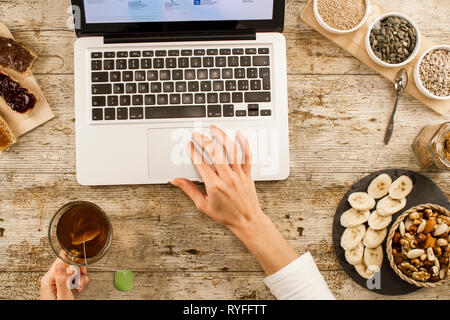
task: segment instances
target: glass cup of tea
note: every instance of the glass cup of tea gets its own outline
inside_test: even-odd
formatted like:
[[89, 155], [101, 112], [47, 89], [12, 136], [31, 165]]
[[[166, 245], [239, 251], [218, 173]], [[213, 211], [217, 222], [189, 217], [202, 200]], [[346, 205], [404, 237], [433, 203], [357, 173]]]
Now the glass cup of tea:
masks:
[[51, 220], [48, 232], [48, 237], [51, 248], [60, 259], [67, 263], [82, 266], [87, 266], [101, 259], [107, 252], [110, 247], [112, 240], [112, 226], [109, 219], [104, 211], [98, 206], [92, 203], [83, 201], [77, 201], [66, 204], [57, 211]]

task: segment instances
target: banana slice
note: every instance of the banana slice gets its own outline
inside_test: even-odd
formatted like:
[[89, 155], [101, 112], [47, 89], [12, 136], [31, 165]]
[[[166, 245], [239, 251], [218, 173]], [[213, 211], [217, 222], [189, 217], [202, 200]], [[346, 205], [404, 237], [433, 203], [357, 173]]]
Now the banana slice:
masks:
[[364, 246], [362, 242], [360, 242], [354, 249], [345, 251], [345, 257], [348, 263], [352, 265], [361, 264], [362, 262], [364, 251]]
[[379, 246], [375, 248], [370, 248], [366, 247], [364, 250], [364, 264], [367, 266], [371, 266], [375, 265], [376, 266], [380, 269], [382, 264], [383, 258], [383, 253], [382, 246]]
[[413, 188], [413, 183], [411, 179], [407, 176], [403, 175], [393, 182], [389, 189], [389, 194], [392, 199], [401, 199], [405, 198], [409, 195]]
[[357, 192], [350, 194], [350, 195], [348, 200], [351, 206], [355, 209], [361, 211], [365, 211], [370, 210], [374, 208], [376, 203], [374, 199], [371, 197], [365, 192]]
[[381, 174], [373, 180], [369, 186], [367, 191], [369, 196], [375, 199], [379, 199], [385, 196], [389, 193], [389, 189], [392, 183], [392, 181], [391, 177], [387, 174]]
[[364, 263], [360, 263], [362, 264], [354, 265], [355, 269], [362, 278], [368, 279], [372, 278], [375, 274], [376, 273], [380, 271], [380, 270], [377, 266], [373, 265], [367, 267]]
[[403, 209], [406, 205], [406, 198], [399, 199], [394, 199], [389, 196], [387, 196], [378, 201], [377, 208], [377, 213], [383, 216], [387, 216], [392, 215]]
[[345, 250], [351, 250], [355, 248], [361, 241], [363, 238], [366, 231], [366, 227], [362, 224], [354, 227], [346, 228], [341, 238], [341, 247]]
[[381, 230], [376, 230], [369, 227], [366, 232], [363, 239], [363, 243], [366, 247], [371, 248], [375, 248], [381, 245], [387, 234], [387, 230], [386, 228]]
[[368, 222], [369, 227], [375, 230], [380, 230], [388, 227], [392, 220], [392, 216], [383, 216], [379, 214], [378, 214], [377, 210], [376, 210], [371, 213], [369, 217]]
[[353, 227], [364, 223], [369, 219], [370, 211], [359, 211], [353, 208], [351, 208], [343, 213], [340, 218], [340, 222], [343, 227]]

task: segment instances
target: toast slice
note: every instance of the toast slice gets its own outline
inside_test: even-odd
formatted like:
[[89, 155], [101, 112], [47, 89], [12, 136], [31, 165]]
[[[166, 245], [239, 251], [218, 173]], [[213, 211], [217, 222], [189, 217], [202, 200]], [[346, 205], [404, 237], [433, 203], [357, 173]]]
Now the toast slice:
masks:
[[12, 130], [8, 125], [4, 119], [0, 116], [0, 153], [7, 150], [10, 146], [17, 142], [17, 139]]
[[38, 56], [23, 46], [16, 42], [12, 39], [8, 38], [0, 37], [0, 65], [7, 68], [10, 68], [20, 73], [24, 74], [29, 72], [33, 63]]
[[25, 113], [30, 110], [36, 105], [37, 101], [37, 97], [26, 88], [22, 87], [22, 85], [18, 82], [8, 75], [3, 73], [0, 70], [0, 97], [2, 97], [10, 107], [13, 110], [19, 113]]

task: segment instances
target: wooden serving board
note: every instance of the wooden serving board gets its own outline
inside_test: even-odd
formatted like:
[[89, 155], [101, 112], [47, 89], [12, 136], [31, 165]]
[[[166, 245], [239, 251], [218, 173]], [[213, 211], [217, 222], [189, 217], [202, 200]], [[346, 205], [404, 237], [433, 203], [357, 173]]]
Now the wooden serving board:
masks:
[[[371, 9], [366, 23], [357, 30], [348, 34], [335, 34], [327, 31], [321, 27], [315, 18], [313, 10], [313, 0], [310, 0], [301, 13], [301, 18], [305, 23], [336, 44], [343, 49], [347, 51], [363, 63], [370, 67], [393, 83], [398, 70], [403, 67], [393, 68], [389, 68], [383, 67], [375, 63], [369, 56], [365, 47], [365, 37], [369, 27], [380, 15], [389, 12], [383, 8], [375, 1], [371, 0]], [[434, 45], [431, 41], [423, 36], [421, 36], [421, 44], [420, 49], [417, 55], [408, 65], [404, 66], [407, 70], [409, 78], [409, 83], [405, 91], [438, 113], [444, 115], [448, 113], [450, 109], [450, 100], [437, 100], [429, 98], [421, 93], [415, 84], [414, 79], [414, 68], [421, 55], [428, 49]]]
[[[0, 71], [10, 76], [21, 84], [21, 86], [25, 87], [37, 97], [37, 102], [34, 108], [24, 114], [21, 114], [11, 109], [6, 103], [3, 98], [0, 97], [0, 114], [12, 129], [17, 137], [19, 137], [53, 118], [54, 115], [36, 80], [29, 70], [29, 74], [21, 74], [9, 68], [4, 68], [0, 66]], [[0, 37], [13, 38], [12, 35], [6, 26], [0, 22]]]

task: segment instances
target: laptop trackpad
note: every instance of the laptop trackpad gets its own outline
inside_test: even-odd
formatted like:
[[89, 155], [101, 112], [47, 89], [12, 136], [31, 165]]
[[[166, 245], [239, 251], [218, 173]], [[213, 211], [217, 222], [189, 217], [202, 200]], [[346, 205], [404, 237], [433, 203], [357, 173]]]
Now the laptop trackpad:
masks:
[[[192, 180], [199, 180], [199, 176], [190, 158], [187, 147], [188, 142], [192, 140], [192, 134], [194, 130], [191, 128], [170, 128], [166, 129], [148, 129], [148, 149], [149, 177], [152, 179], [165, 180], [169, 181], [175, 178], [184, 178]], [[200, 128], [195, 131], [201, 131]]]

